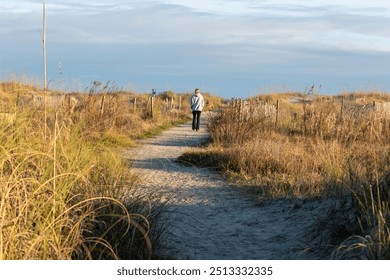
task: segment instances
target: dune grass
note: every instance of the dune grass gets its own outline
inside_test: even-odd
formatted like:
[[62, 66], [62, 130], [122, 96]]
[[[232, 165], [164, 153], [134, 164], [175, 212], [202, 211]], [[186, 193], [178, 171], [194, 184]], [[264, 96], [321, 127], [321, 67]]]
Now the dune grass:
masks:
[[[390, 136], [389, 115], [383, 103], [390, 101], [389, 94], [378, 94], [360, 93], [358, 94], [346, 94], [336, 97], [296, 95], [279, 95], [263, 96], [240, 102], [235, 101], [215, 115], [209, 125], [212, 141], [208, 147], [198, 152], [190, 152], [182, 156], [182, 160], [195, 164], [213, 166], [244, 185], [256, 186], [259, 194], [263, 197], [294, 198], [311, 197], [335, 197], [341, 200], [348, 198], [347, 209], [334, 210], [351, 212], [348, 223], [359, 225], [351, 228], [344, 234], [337, 233], [346, 221], [341, 219], [339, 223], [328, 223], [335, 236], [339, 235], [338, 244], [333, 240], [331, 245], [337, 247], [337, 251], [332, 256], [336, 258], [360, 258], [389, 259], [390, 230], [389, 214]], [[330, 211], [325, 219], [335, 219], [334, 212]], [[344, 243], [342, 238], [346, 233], [350, 236]]]
[[[156, 116], [152, 119], [145, 115], [147, 101], [142, 95], [138, 96], [138, 109], [134, 112], [129, 93], [120, 94], [113, 91], [88, 94], [74, 93], [68, 96], [70, 100], [52, 97], [45, 122], [42, 104], [34, 103], [33, 95], [39, 96], [41, 90], [36, 87], [15, 82], [2, 82], [0, 86], [1, 93], [0, 144], [0, 259], [16, 260], [29, 259], [144, 259], [157, 258], [160, 244], [166, 227], [162, 217], [165, 205], [151, 205], [139, 195], [134, 187], [137, 179], [130, 176], [128, 164], [122, 160], [121, 153], [124, 148], [132, 146], [136, 137], [149, 131], [186, 118], [186, 112], [163, 112], [163, 101], [156, 102]], [[77, 106], [72, 106], [70, 97], [77, 99]], [[55, 92], [49, 96], [56, 96]]]

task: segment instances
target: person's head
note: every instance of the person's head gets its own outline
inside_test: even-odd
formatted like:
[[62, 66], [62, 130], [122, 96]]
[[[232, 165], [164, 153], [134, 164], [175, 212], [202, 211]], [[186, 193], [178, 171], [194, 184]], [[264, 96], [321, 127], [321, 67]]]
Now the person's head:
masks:
[[197, 87], [195, 90], [196, 95], [197, 94], [201, 93], [200, 92], [200, 91]]

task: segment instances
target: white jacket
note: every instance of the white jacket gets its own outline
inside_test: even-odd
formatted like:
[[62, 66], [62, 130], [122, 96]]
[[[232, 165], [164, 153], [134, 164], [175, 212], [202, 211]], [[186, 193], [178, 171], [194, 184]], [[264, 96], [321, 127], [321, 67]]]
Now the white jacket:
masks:
[[204, 107], [204, 99], [201, 93], [194, 93], [191, 98], [190, 103], [192, 112], [193, 111], [202, 111]]

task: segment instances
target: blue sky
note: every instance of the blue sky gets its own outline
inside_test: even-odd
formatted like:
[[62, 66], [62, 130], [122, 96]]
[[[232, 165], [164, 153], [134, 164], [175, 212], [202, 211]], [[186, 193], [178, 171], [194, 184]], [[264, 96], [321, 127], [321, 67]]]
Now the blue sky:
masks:
[[[138, 91], [150, 91], [153, 87], [160, 91], [168, 90], [192, 92], [196, 87], [226, 97], [245, 97], [264, 92], [290, 90], [302, 91], [309, 85], [322, 85], [322, 92], [333, 94], [344, 90], [351, 91], [372, 89], [390, 91], [390, 1], [372, 0], [368, 1], [352, 0], [271, 0], [145, 0], [98, 0], [70, 1], [47, 0], [47, 27], [48, 77], [51, 81], [50, 86], [55, 87], [58, 80], [58, 65], [61, 60], [65, 88], [71, 90], [84, 88], [94, 81], [115, 81], [116, 85]], [[4, 79], [15, 74], [22, 74], [42, 80], [42, 0], [0, 0], [0, 78]]]

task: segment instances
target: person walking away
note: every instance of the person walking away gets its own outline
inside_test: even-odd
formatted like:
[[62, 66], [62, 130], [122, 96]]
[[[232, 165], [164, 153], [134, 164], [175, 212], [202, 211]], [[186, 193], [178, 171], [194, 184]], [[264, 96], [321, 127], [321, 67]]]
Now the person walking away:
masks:
[[193, 116], [192, 129], [197, 131], [199, 130], [200, 120], [201, 113], [204, 107], [204, 99], [199, 89], [195, 89], [195, 93], [192, 96], [190, 100], [190, 103]]

